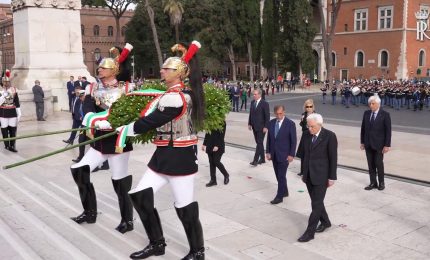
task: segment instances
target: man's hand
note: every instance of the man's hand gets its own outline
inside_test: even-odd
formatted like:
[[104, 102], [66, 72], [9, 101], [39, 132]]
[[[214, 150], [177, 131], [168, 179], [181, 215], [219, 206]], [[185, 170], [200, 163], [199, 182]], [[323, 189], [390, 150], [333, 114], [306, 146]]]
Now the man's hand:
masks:
[[213, 147], [213, 152], [216, 152], [220, 149], [216, 146]]
[[290, 164], [293, 160], [294, 159], [293, 156], [288, 156], [287, 159]]
[[202, 145], [202, 149], [201, 147], [202, 151], [206, 151], [206, 146], [204, 145]]
[[111, 126], [111, 124], [106, 120], [99, 120], [101, 121], [96, 121], [95, 123], [95, 127], [99, 129], [105, 130], [106, 129], [112, 129]]
[[364, 150], [365, 148], [364, 144], [361, 144], [360, 147], [361, 150]]
[[250, 125], [248, 125], [248, 129], [251, 130], [252, 130], [252, 126]]
[[267, 160], [271, 160], [271, 154], [270, 153], [266, 153], [266, 158]]
[[269, 130], [265, 127], [264, 129], [263, 127], [263, 133], [267, 133], [268, 131]]
[[335, 181], [333, 180], [328, 180], [327, 185], [327, 187], [330, 187], [334, 185]]
[[390, 149], [390, 147], [388, 147], [384, 146], [382, 152], [383, 154], [388, 152]]

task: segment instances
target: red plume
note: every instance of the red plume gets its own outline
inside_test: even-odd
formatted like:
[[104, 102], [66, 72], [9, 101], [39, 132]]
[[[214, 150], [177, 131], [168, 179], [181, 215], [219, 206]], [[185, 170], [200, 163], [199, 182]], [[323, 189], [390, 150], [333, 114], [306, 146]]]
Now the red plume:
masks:
[[5, 73], [5, 77], [6, 77], [10, 78], [10, 74], [11, 74], [10, 70], [6, 69]]
[[193, 41], [189, 47], [183, 60], [188, 64], [189, 62], [198, 51], [201, 47], [201, 44], [197, 41]]
[[133, 48], [133, 46], [131, 44], [127, 43], [126, 44], [121, 53], [119, 57], [118, 56], [118, 61], [120, 64], [124, 62], [127, 58], [130, 52]]

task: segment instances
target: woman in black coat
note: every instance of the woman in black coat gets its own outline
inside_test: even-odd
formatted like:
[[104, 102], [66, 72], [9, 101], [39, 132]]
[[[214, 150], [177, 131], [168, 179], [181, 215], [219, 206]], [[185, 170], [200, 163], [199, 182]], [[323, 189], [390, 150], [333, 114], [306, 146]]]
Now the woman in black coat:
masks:
[[203, 152], [204, 150], [208, 155], [210, 166], [210, 175], [211, 179], [209, 183], [206, 184], [207, 188], [212, 186], [217, 185], [216, 176], [216, 167], [220, 170], [224, 177], [224, 183], [225, 185], [229, 183], [229, 175], [224, 166], [221, 162], [221, 158], [225, 150], [225, 142], [224, 142], [226, 127], [225, 121], [223, 125], [223, 130], [217, 130], [210, 133], [206, 133], [203, 144], [202, 148]]

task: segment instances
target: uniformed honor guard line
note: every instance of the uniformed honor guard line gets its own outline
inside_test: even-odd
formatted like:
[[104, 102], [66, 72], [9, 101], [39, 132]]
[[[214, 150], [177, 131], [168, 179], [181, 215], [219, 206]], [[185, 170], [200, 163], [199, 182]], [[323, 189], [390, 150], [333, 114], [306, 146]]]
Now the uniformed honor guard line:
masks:
[[84, 127], [82, 128], [76, 128], [63, 130], [48, 132], [32, 134], [24, 135], [19, 136], [15, 137], [0, 139], [0, 142], [21, 139], [36, 137], [51, 135], [59, 134], [64, 133], [76, 131], [81, 131], [91, 129], [95, 127]]
[[117, 133], [118, 132], [114, 131], [95, 138], [91, 140], [86, 141], [79, 144], [74, 145], [66, 147], [65, 148], [54, 151], [35, 157], [19, 162], [12, 164], [4, 166], [1, 168], [4, 170], [12, 168], [42, 159], [69, 150], [85, 145], [90, 144], [97, 141], [117, 134]]

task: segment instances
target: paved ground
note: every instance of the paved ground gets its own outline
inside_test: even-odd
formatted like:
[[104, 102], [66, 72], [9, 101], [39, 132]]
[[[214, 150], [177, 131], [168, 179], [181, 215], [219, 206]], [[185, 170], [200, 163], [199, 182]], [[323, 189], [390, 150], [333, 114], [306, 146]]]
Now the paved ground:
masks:
[[[306, 244], [295, 242], [305, 229], [310, 211], [310, 202], [305, 186], [297, 176], [299, 162], [295, 160], [290, 166], [288, 176], [290, 195], [284, 202], [275, 206], [268, 203], [276, 193], [276, 183], [271, 165], [267, 163], [254, 168], [249, 166], [253, 153], [245, 149], [229, 147], [222, 160], [231, 174], [231, 184], [205, 188], [209, 178], [207, 157], [203, 153], [199, 154], [200, 169], [195, 183], [196, 197], [200, 204], [208, 259], [402, 259], [430, 259], [430, 187], [387, 179], [385, 191], [364, 191], [363, 187], [368, 184], [368, 177], [364, 173], [338, 168], [338, 182], [327, 192], [326, 205], [333, 227]], [[97, 192], [99, 216], [95, 225], [77, 225], [68, 218], [82, 212], [77, 190], [68, 169], [77, 151], [68, 152], [8, 170], [0, 172], [0, 259], [127, 259], [130, 253], [144, 247], [147, 243], [142, 225], [137, 220], [135, 231], [122, 235], [113, 229], [120, 222], [116, 198], [111, 184], [109, 171], [100, 171], [91, 175]], [[187, 253], [187, 248], [185, 236], [172, 204], [172, 197], [169, 187], [164, 187], [156, 197], [156, 206], [159, 210], [168, 245], [166, 256], [153, 259], [178, 259]], [[61, 141], [66, 135], [53, 136], [18, 141], [18, 155], [0, 149], [1, 166], [57, 149], [63, 145]], [[23, 122], [19, 130], [20, 134], [69, 128], [69, 113], [56, 113], [57, 119], [49, 118], [47, 122]], [[246, 114], [230, 113], [228, 120], [228, 140], [249, 146], [254, 145], [245, 133]], [[131, 157], [130, 170], [136, 183], [146, 168], [146, 164], [154, 149], [153, 145], [137, 146]], [[356, 129], [353, 127], [326, 125], [337, 133], [340, 140], [340, 153], [361, 154], [354, 140], [342, 146], [343, 140], [356, 138]], [[395, 156], [395, 149], [408, 148], [402, 133], [395, 133], [396, 146], [386, 159], [388, 165], [391, 158]], [[428, 141], [428, 136], [418, 135], [420, 142], [411, 143], [410, 150], [420, 150]], [[414, 171], [415, 163], [406, 171]], [[417, 155], [408, 153], [408, 158]], [[399, 162], [398, 167], [406, 164]]]

